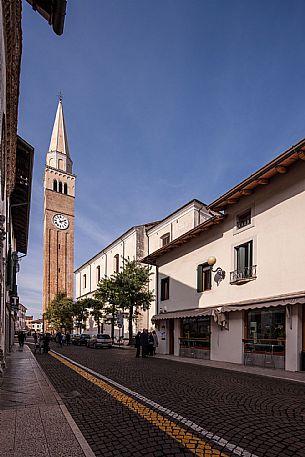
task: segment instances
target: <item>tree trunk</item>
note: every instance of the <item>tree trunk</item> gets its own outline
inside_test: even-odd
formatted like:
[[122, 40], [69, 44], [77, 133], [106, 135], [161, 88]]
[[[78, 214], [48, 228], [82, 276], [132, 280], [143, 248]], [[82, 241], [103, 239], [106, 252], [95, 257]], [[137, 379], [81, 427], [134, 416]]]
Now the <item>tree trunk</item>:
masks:
[[129, 309], [129, 315], [128, 320], [129, 320], [128, 325], [129, 339], [129, 343], [127, 344], [132, 345], [133, 343], [133, 324], [133, 306], [130, 306]]
[[115, 317], [114, 313], [115, 314], [113, 310], [112, 314], [111, 329], [111, 335], [112, 343], [114, 343], [114, 323]]

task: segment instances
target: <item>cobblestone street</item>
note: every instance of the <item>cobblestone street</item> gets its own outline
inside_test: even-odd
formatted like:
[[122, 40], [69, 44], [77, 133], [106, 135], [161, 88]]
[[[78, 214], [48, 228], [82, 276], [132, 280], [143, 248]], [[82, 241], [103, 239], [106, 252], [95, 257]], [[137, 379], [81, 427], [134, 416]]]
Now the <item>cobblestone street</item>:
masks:
[[[305, 385], [248, 374], [180, 363], [156, 358], [136, 359], [134, 351], [117, 349], [107, 350], [97, 350], [73, 346], [61, 348], [54, 346], [55, 351], [70, 359], [70, 361], [55, 355], [38, 355], [37, 359], [63, 400], [96, 456], [162, 456], [220, 455], [225, 456], [237, 455], [265, 457], [305, 456], [305, 405], [304, 401]], [[94, 371], [88, 373], [84, 367]], [[70, 362], [81, 364], [83, 368]], [[97, 374], [103, 375], [102, 380]]]

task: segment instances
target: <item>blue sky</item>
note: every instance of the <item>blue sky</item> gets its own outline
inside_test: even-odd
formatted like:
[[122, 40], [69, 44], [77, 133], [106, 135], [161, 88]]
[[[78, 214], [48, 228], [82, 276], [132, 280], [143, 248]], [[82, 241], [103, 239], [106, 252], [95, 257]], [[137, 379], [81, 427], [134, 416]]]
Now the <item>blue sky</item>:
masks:
[[31, 314], [38, 316], [41, 311], [43, 246], [43, 172], [60, 90], [64, 95], [63, 102], [71, 155], [77, 177], [76, 190], [75, 267], [80, 265], [131, 226], [160, 219], [193, 198], [209, 203], [257, 169], [305, 136], [305, 44], [304, 29], [305, 5], [304, 0], [246, 0], [68, 0], [64, 36], [56, 36], [46, 22], [24, 2], [23, 7], [23, 47], [19, 113], [19, 134], [35, 147], [35, 156], [28, 256], [22, 260], [18, 279], [20, 298]]

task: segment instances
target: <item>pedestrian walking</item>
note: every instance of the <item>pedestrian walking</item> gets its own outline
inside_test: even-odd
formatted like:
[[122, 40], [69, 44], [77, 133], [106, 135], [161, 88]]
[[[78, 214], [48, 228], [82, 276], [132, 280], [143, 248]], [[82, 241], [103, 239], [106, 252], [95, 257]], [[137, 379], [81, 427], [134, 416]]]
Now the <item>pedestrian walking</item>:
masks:
[[45, 333], [44, 335], [43, 333], [42, 341], [43, 353], [48, 353], [48, 352], [50, 349], [49, 343], [50, 341], [50, 335], [49, 333]]
[[154, 340], [152, 332], [149, 332], [148, 337], [148, 352], [149, 356], [153, 356], [153, 350]]
[[148, 356], [148, 349], [149, 345], [148, 338], [148, 333], [147, 329], [143, 329], [143, 331], [141, 334], [140, 338], [140, 342], [142, 349], [142, 358], [147, 358]]
[[62, 345], [62, 334], [59, 330], [56, 335], [56, 339], [59, 346], [61, 347]]
[[137, 334], [135, 337], [135, 342], [136, 354], [136, 358], [139, 358], [140, 356], [141, 340], [141, 333], [139, 330]]
[[69, 345], [70, 345], [71, 341], [71, 337], [70, 332], [67, 332], [66, 335], [66, 344]]
[[19, 330], [18, 337], [19, 348], [23, 350], [24, 343], [25, 339], [25, 335], [24, 332], [20, 331]]
[[156, 349], [158, 346], [158, 338], [157, 334], [155, 330], [154, 329], [152, 333], [154, 342], [153, 347], [153, 354], [155, 357], [156, 353]]
[[36, 332], [36, 330], [33, 335], [34, 344], [35, 344], [36, 346], [38, 337]]

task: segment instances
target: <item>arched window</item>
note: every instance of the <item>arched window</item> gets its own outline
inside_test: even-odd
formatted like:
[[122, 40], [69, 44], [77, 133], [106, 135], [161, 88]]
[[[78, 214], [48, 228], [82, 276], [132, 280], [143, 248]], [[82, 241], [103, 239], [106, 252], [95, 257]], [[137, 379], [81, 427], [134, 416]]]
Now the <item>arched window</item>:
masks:
[[57, 192], [58, 188], [57, 187], [57, 181], [55, 178], [53, 181], [53, 190]]
[[64, 183], [64, 194], [68, 195], [67, 194], [67, 189], [68, 191], [67, 183]]
[[98, 265], [96, 269], [96, 275], [97, 283], [99, 282], [101, 278], [100, 275], [100, 266]]
[[114, 257], [114, 273], [118, 273], [119, 271], [119, 254], [116, 254]]
[[61, 193], [62, 193], [62, 189], [63, 191], [62, 187], [62, 183], [63, 182], [59, 181], [58, 192]]
[[58, 169], [63, 170], [63, 159], [59, 159], [58, 162]]

